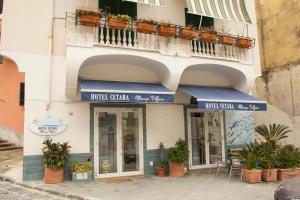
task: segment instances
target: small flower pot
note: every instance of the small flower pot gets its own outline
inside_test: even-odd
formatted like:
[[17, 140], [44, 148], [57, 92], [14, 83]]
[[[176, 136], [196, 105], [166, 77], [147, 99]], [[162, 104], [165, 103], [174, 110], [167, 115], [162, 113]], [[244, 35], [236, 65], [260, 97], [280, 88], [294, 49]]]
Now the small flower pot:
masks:
[[156, 170], [157, 176], [162, 177], [164, 177], [166, 173], [166, 168], [164, 167], [156, 167]]
[[254, 184], [255, 183], [259, 183], [261, 182], [262, 170], [251, 170], [243, 169], [243, 181], [247, 182], [248, 183]]
[[160, 36], [171, 37], [175, 37], [176, 35], [176, 26], [172, 25], [165, 25], [161, 24], [158, 29], [158, 32]]
[[295, 169], [297, 168], [293, 169], [279, 169], [278, 172], [278, 180], [282, 181], [295, 177], [299, 175], [299, 169]]
[[120, 19], [109, 17], [107, 22], [109, 27], [112, 29], [124, 30], [127, 27], [128, 23], [128, 22], [129, 21]]
[[273, 182], [277, 181], [277, 175], [278, 169], [263, 169], [262, 172], [262, 180], [266, 182]]
[[142, 21], [138, 21], [136, 24], [136, 31], [142, 33], [148, 34], [152, 34], [156, 32], [156, 25], [154, 23]]
[[199, 36], [199, 40], [203, 42], [206, 42], [215, 43], [217, 38], [217, 33], [214, 31], [204, 31], [200, 32]]
[[244, 48], [248, 48], [252, 47], [253, 43], [253, 40], [249, 38], [239, 38], [237, 41], [237, 47]]
[[198, 36], [198, 32], [195, 30], [191, 28], [183, 27], [180, 31], [180, 38], [187, 40], [193, 40], [197, 38]]
[[53, 184], [62, 183], [63, 181], [64, 173], [64, 169], [50, 169], [52, 168], [45, 167], [44, 182], [47, 184]]
[[229, 35], [221, 35], [219, 39], [220, 39], [221, 44], [226, 45], [228, 45], [233, 46], [237, 44], [237, 38], [233, 36]]
[[184, 175], [184, 163], [182, 162], [174, 162], [170, 161], [169, 168], [170, 172], [170, 176], [173, 177], [183, 177]]
[[92, 26], [98, 26], [100, 25], [100, 21], [101, 17], [100, 13], [92, 12], [86, 12], [88, 13], [83, 12], [79, 12], [78, 17], [79, 15], [79, 21], [81, 25]]
[[87, 172], [79, 173], [73, 172], [72, 175], [72, 181], [75, 182], [89, 182], [93, 180], [93, 172], [91, 171]]

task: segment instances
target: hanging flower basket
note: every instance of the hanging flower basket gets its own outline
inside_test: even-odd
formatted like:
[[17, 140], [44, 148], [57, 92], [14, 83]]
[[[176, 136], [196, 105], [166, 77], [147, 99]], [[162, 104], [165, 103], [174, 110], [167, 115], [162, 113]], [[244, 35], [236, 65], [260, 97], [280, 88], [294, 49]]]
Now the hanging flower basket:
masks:
[[160, 36], [171, 37], [175, 37], [176, 35], [176, 27], [175, 25], [167, 24], [160, 24], [159, 29], [158, 27], [158, 32]]
[[237, 40], [237, 46], [241, 48], [249, 48], [253, 46], [253, 40], [250, 38], [242, 38], [244, 37], [240, 38]]
[[219, 39], [220, 39], [221, 44], [226, 45], [230, 45], [230, 46], [238, 44], [237, 43], [237, 38], [233, 36], [229, 35], [221, 35]]
[[136, 22], [136, 31], [142, 33], [148, 34], [152, 34], [156, 32], [156, 23], [151, 21], [140, 20]]
[[198, 37], [198, 33], [195, 29], [187, 27], [182, 27], [180, 31], [180, 38], [188, 40], [192, 40], [197, 38]]
[[109, 27], [112, 29], [124, 30], [127, 26], [131, 20], [131, 17], [127, 15], [118, 15], [116, 16], [111, 16], [109, 17], [107, 22]]
[[85, 10], [78, 10], [78, 13], [79, 21], [81, 25], [92, 26], [99, 26], [100, 24], [101, 15], [100, 12], [91, 11]]
[[203, 42], [206, 42], [215, 43], [217, 38], [217, 33], [214, 31], [201, 31], [199, 35], [199, 40]]

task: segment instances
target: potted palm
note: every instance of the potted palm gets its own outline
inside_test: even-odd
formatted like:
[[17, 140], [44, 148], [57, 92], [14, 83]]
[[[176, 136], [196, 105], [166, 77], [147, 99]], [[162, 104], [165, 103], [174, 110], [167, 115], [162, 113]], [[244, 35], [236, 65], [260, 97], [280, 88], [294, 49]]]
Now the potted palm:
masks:
[[124, 30], [128, 25], [131, 22], [132, 18], [130, 16], [126, 15], [122, 15], [118, 14], [120, 15], [110, 15], [108, 18], [107, 22], [109, 27], [113, 29], [115, 29]]
[[282, 181], [286, 180], [293, 177], [298, 176], [300, 175], [299, 173], [300, 159], [300, 153], [298, 149], [297, 149], [292, 145], [287, 145], [282, 148], [281, 148], [279, 152], [278, 159], [279, 164], [278, 167], [279, 167], [278, 174], [278, 179]]
[[263, 124], [255, 127], [255, 131], [263, 140], [262, 144], [260, 146], [262, 150], [262, 157], [261, 164], [263, 169], [262, 170], [262, 177], [263, 181], [267, 181], [268, 182], [277, 180], [277, 174], [278, 170], [276, 167], [278, 164], [278, 152], [280, 147], [278, 143], [279, 141], [288, 137], [288, 133], [292, 131], [287, 126], [279, 124], [270, 124], [269, 127]]
[[156, 30], [157, 22], [155, 22], [151, 20], [143, 20], [141, 19], [136, 22], [136, 31], [142, 33], [148, 34], [152, 34], [156, 32]]
[[246, 144], [239, 153], [239, 157], [244, 164], [245, 165], [243, 169], [243, 181], [250, 183], [260, 183], [261, 181], [262, 170], [260, 169], [258, 169], [258, 163], [261, 156], [261, 151], [257, 144], [255, 143], [249, 143], [251, 144]]
[[92, 179], [93, 173], [92, 168], [93, 170], [92, 163], [88, 161], [84, 161], [86, 162], [76, 162], [72, 163], [71, 169], [72, 173], [72, 181], [76, 182], [87, 181], [91, 181]]
[[166, 173], [166, 169], [167, 163], [164, 159], [164, 151], [165, 149], [163, 143], [161, 143], [159, 144], [160, 156], [160, 161], [157, 163], [156, 168], [156, 172], [158, 176], [163, 177], [164, 177]]
[[161, 36], [170, 37], [174, 37], [176, 36], [176, 32], [177, 28], [176, 25], [169, 24], [165, 23], [161, 23], [160, 25], [159, 23], [158, 30], [158, 34]]
[[64, 170], [64, 169], [67, 164], [69, 153], [70, 146], [69, 146], [67, 142], [65, 143], [55, 143], [50, 139], [46, 139], [43, 143], [44, 147], [43, 148], [43, 157], [45, 165], [44, 183], [49, 184], [54, 184], [63, 182]]
[[175, 177], [183, 177], [184, 175], [184, 161], [188, 160], [189, 156], [189, 154], [188, 145], [181, 139], [180, 139], [176, 142], [175, 147], [171, 147], [168, 151], [168, 158], [170, 162], [169, 164], [170, 176]]
[[194, 25], [190, 25], [186, 27], [181, 27], [180, 32], [180, 38], [187, 40], [192, 40], [197, 38], [198, 37], [198, 33], [195, 27], [192, 26]]

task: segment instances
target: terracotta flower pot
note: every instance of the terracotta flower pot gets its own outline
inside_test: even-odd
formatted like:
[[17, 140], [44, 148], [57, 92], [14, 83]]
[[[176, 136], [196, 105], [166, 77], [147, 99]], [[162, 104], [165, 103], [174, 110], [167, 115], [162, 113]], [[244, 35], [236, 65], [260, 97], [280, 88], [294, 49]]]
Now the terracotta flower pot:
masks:
[[170, 25], [160, 25], [158, 29], [158, 32], [160, 36], [173, 37], [177, 36], [176, 35], [176, 26]]
[[237, 41], [237, 38], [233, 36], [229, 35], [221, 35], [219, 39], [220, 39], [221, 44], [226, 45], [236, 45]]
[[150, 22], [138, 21], [136, 24], [136, 31], [142, 33], [148, 34], [152, 34], [156, 32], [156, 26], [155, 24]]
[[46, 167], [45, 168], [44, 182], [47, 184], [53, 184], [62, 183], [63, 181], [64, 173], [64, 169], [53, 169]]
[[217, 36], [216, 32], [212, 31], [202, 31], [201, 33], [200, 31], [199, 37], [200, 41], [213, 43], [216, 42]]
[[170, 174], [171, 177], [183, 177], [184, 175], [184, 163], [182, 162], [173, 162], [171, 161], [169, 166]]
[[162, 167], [156, 167], [156, 170], [157, 176], [162, 177], [164, 177], [165, 176], [166, 168]]
[[283, 181], [288, 179], [291, 178], [295, 177], [299, 175], [299, 169], [295, 169], [297, 168], [293, 169], [279, 169], [278, 172], [278, 180]]
[[243, 181], [245, 181], [245, 182], [253, 184], [254, 183], [259, 183], [261, 182], [262, 170], [251, 170], [243, 169]]
[[80, 24], [82, 25], [91, 26], [99, 26], [100, 24], [100, 20], [101, 16], [100, 13], [79, 13]]
[[236, 45], [241, 48], [248, 48], [252, 47], [253, 43], [253, 40], [249, 38], [240, 38], [237, 40], [237, 44]]
[[278, 169], [263, 169], [262, 172], [262, 180], [268, 182], [273, 182], [277, 181], [277, 175]]
[[110, 17], [107, 22], [109, 27], [113, 29], [124, 30], [128, 24], [128, 21], [126, 20], [118, 19]]
[[180, 34], [180, 38], [188, 40], [192, 40], [197, 38], [198, 36], [198, 34], [196, 30], [189, 28], [185, 27], [181, 29]]

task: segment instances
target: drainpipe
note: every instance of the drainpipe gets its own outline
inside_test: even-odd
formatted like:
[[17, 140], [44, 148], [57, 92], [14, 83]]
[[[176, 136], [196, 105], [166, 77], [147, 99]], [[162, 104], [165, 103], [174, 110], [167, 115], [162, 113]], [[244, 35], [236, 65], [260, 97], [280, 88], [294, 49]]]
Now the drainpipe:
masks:
[[48, 5], [49, 11], [49, 17], [48, 21], [49, 25], [48, 30], [48, 44], [47, 63], [47, 81], [46, 86], [47, 84], [46, 95], [46, 108], [45, 108], [47, 112], [49, 111], [51, 103], [51, 94], [52, 76], [52, 61], [53, 37], [53, 22], [54, 4], [54, 0], [49, 0], [49, 7]]

